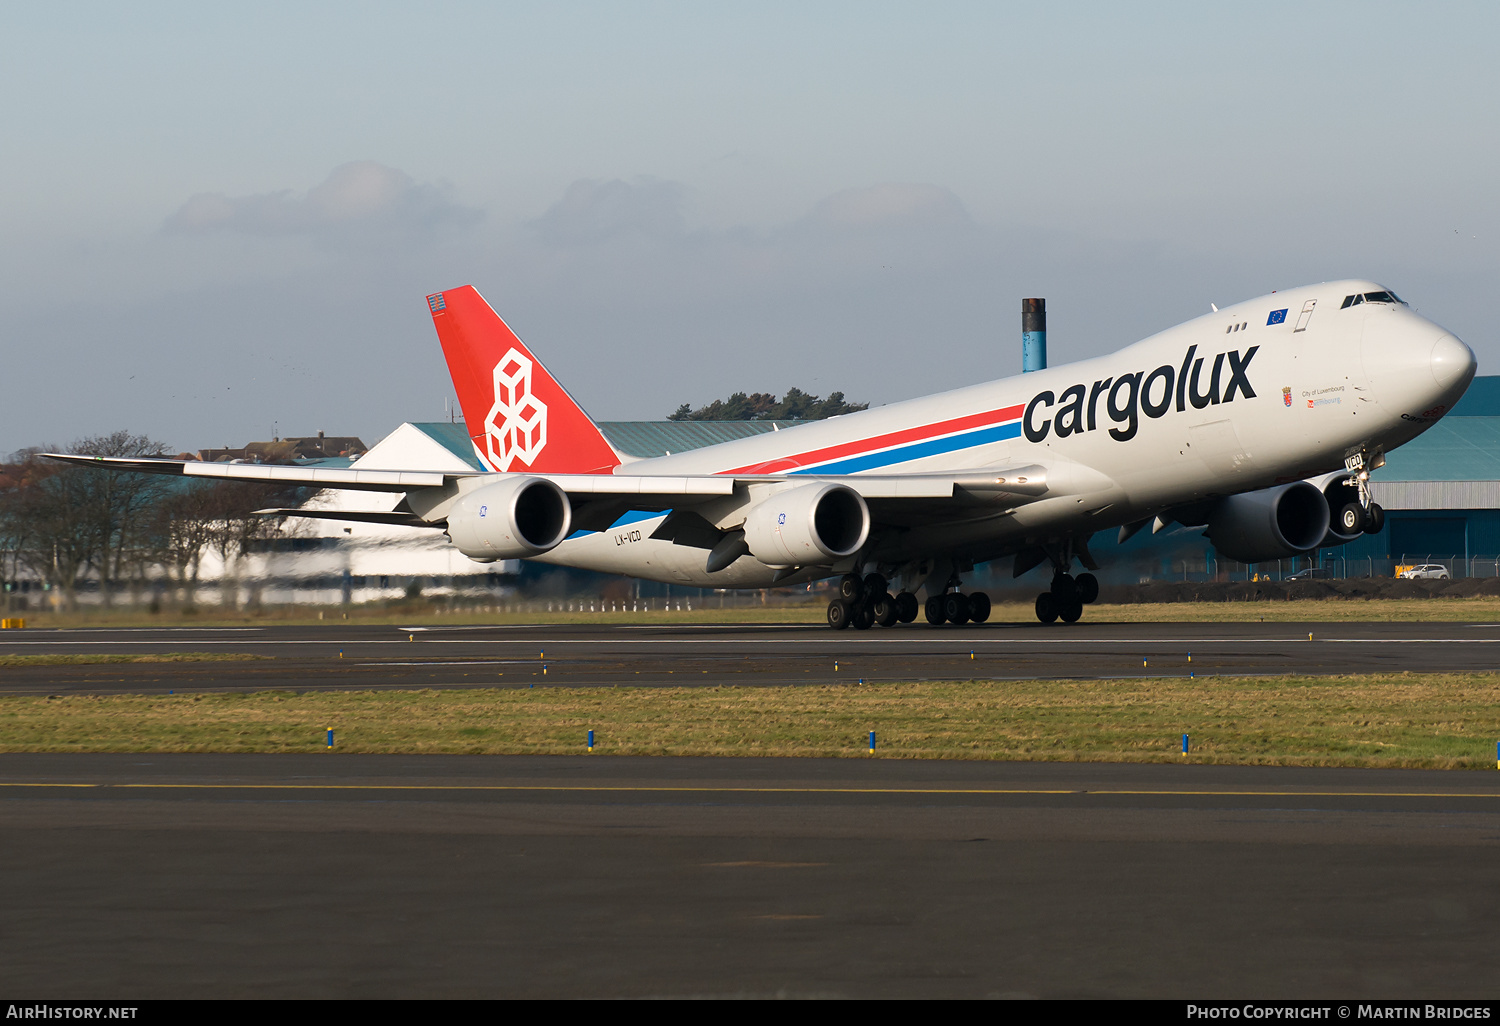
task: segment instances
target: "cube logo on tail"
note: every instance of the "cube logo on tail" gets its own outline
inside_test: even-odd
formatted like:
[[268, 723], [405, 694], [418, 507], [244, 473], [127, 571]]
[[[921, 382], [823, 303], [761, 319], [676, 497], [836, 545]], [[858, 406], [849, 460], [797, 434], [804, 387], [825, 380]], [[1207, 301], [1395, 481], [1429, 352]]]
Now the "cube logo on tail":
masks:
[[484, 422], [486, 443], [485, 450], [486, 461], [495, 469], [504, 472], [509, 471], [513, 462], [518, 459], [528, 467], [533, 465], [547, 444], [547, 406], [532, 393], [532, 361], [511, 347], [493, 369], [494, 404]]
[[571, 473], [610, 473], [622, 460], [593, 422], [556, 379], [471, 285], [429, 295], [428, 304], [464, 415], [467, 432], [481, 465], [500, 472]]

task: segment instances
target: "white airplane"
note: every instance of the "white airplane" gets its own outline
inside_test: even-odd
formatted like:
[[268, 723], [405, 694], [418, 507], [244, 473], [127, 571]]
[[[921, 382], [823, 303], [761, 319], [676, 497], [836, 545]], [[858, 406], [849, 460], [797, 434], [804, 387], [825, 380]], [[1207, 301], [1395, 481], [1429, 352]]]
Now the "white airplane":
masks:
[[405, 494], [390, 514], [277, 509], [271, 513], [440, 527], [463, 553], [478, 562], [523, 558], [664, 582], [721, 588], [753, 588], [840, 577], [827, 619], [833, 628], [914, 621], [925, 588], [925, 618], [933, 624], [987, 620], [990, 598], [961, 590], [962, 575], [981, 563], [1013, 555], [1015, 576], [1046, 566], [1052, 583], [1035, 601], [1039, 620], [1075, 622], [1099, 591], [1093, 573], [1071, 574], [1075, 562], [1097, 570], [1087, 542], [1098, 531], [1118, 527], [1121, 541], [1148, 524], [1201, 526], [1219, 553], [1246, 564], [1292, 556], [1379, 530], [1385, 519], [1367, 484], [1387, 451], [1412, 439], [1452, 408], [1476, 373], [1470, 347], [1375, 283], [1353, 279], [1277, 292], [1206, 314], [1105, 356], [676, 454], [638, 460], [622, 455], [472, 286], [427, 297], [477, 454], [488, 470], [467, 473], [310, 468], [54, 455], [55, 459], [116, 469]]

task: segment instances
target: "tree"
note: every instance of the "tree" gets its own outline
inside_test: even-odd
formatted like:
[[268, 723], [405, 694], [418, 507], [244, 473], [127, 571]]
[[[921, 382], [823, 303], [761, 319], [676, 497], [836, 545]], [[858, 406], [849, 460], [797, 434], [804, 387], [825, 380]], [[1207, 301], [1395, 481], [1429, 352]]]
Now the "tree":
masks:
[[852, 404], [845, 401], [844, 393], [835, 390], [825, 400], [794, 387], [789, 389], [780, 401], [774, 394], [735, 392], [725, 400], [718, 400], [693, 410], [689, 404], [682, 404], [668, 419], [674, 421], [816, 420], [868, 409], [868, 403]]
[[[81, 479], [73, 486], [84, 507], [81, 511], [83, 530], [92, 535], [89, 561], [93, 563], [99, 576], [102, 602], [111, 606], [113, 590], [132, 564], [142, 577], [153, 550], [147, 534], [153, 518], [152, 513], [169, 495], [174, 481], [159, 475], [69, 467], [65, 470]], [[168, 454], [163, 443], [123, 430], [79, 440], [68, 450], [74, 454], [113, 457], [161, 457]]]
[[307, 496], [303, 490], [249, 482], [224, 481], [214, 485], [204, 514], [208, 518], [207, 543], [220, 557], [223, 567], [221, 578], [222, 603], [226, 609], [238, 606], [238, 565], [253, 541], [277, 537], [283, 533], [285, 518], [253, 515], [255, 510], [271, 507], [289, 508], [298, 506]]
[[[156, 565], [185, 588], [187, 601], [192, 603], [202, 554], [211, 546], [223, 557], [227, 576], [250, 540], [282, 534], [282, 518], [254, 516], [252, 511], [270, 506], [298, 506], [306, 492], [257, 483], [221, 482], [209, 484], [182, 477], [114, 471], [44, 460], [39, 453], [56, 449], [22, 449], [0, 473], [0, 574], [13, 582], [25, 567], [54, 589], [67, 609], [77, 609], [77, 583], [89, 567], [98, 573], [103, 601], [110, 604], [114, 588], [129, 575], [142, 582]], [[123, 432], [79, 440], [69, 451], [88, 455], [156, 456], [164, 453], [162, 444]]]
[[5, 492], [4, 515], [16, 563], [29, 569], [61, 594], [64, 605], [71, 610], [77, 608], [76, 588], [79, 575], [96, 558], [98, 538], [97, 526], [94, 522], [89, 469], [51, 463], [38, 457], [39, 450], [29, 449], [14, 454], [16, 484]]
[[154, 508], [150, 529], [155, 561], [164, 567], [169, 580], [174, 580], [182, 590], [184, 605], [194, 606], [203, 553], [213, 539], [216, 523], [217, 500], [214, 490], [222, 485], [194, 482], [169, 495]]

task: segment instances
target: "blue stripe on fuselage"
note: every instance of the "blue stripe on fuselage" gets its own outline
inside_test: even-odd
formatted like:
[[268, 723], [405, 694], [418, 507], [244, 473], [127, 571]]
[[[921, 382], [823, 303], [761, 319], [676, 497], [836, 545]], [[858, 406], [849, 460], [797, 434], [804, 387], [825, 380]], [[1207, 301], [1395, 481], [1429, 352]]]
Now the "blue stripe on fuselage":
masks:
[[956, 451], [992, 442], [1019, 437], [1022, 431], [1021, 421], [1016, 421], [979, 430], [904, 446], [889, 450], [853, 457], [826, 464], [794, 470], [791, 474], [848, 474]]
[[[631, 511], [624, 514], [613, 523], [606, 530], [612, 529], [643, 521], [666, 516], [670, 514], [671, 510], [657, 512], [649, 511]], [[588, 530], [579, 530], [570, 534], [565, 540], [571, 540], [600, 532]]]

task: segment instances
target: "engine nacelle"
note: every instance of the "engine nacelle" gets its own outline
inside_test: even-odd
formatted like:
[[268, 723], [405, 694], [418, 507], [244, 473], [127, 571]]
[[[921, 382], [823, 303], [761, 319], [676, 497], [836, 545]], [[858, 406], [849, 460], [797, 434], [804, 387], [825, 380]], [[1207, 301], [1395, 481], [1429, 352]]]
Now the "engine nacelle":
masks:
[[1318, 546], [1328, 533], [1330, 521], [1328, 504], [1322, 492], [1312, 484], [1304, 481], [1226, 497], [1218, 501], [1211, 511], [1205, 533], [1221, 554], [1245, 564], [1299, 555]]
[[770, 566], [802, 566], [827, 564], [854, 554], [867, 541], [870, 525], [869, 511], [863, 498], [849, 486], [824, 482], [795, 487], [774, 495], [749, 510], [744, 525], [745, 541], [753, 557]]
[[466, 556], [479, 562], [532, 557], [547, 552], [569, 535], [571, 526], [571, 505], [566, 494], [557, 484], [544, 478], [517, 476], [478, 488], [458, 499], [447, 516], [449, 537]]

